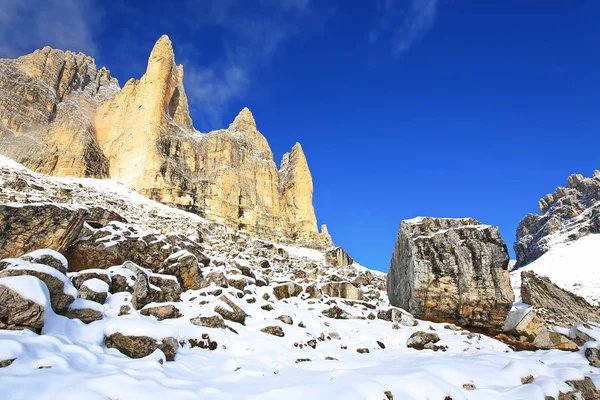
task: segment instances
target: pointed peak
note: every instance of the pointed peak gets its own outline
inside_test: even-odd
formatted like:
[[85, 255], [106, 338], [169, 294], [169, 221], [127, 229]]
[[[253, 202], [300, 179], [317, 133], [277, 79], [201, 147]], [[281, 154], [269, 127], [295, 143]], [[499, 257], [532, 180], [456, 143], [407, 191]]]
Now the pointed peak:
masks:
[[296, 142], [294, 146], [292, 147], [291, 152], [301, 153], [304, 154], [304, 152], [302, 146], [299, 142]]
[[244, 131], [251, 130], [255, 130], [257, 129], [255, 120], [250, 110], [245, 106], [236, 117], [232, 123], [228, 128], [238, 130]]
[[171, 40], [169, 38], [167, 35], [162, 35], [155, 44], [153, 48], [150, 56], [150, 60], [161, 58], [167, 58], [174, 61], [174, 54]]

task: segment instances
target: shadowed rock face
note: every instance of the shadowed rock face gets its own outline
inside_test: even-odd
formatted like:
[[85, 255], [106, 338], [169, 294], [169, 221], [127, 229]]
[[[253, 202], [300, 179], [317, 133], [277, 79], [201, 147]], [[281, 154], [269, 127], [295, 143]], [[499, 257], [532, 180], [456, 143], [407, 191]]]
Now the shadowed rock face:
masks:
[[176, 65], [171, 41], [164, 35], [157, 42], [149, 57], [146, 73], [139, 80], [130, 79], [120, 91], [117, 81], [104, 69], [97, 70], [93, 59], [84, 55], [45, 48], [15, 60], [0, 60], [0, 152], [36, 171], [59, 176], [84, 176], [114, 179], [157, 201], [195, 212], [211, 220], [266, 239], [286, 239], [319, 248], [331, 247], [332, 241], [327, 232], [319, 233], [312, 201], [313, 189], [312, 178], [303, 149], [298, 143], [284, 156], [279, 171], [266, 139], [258, 130], [252, 113], [245, 107], [227, 128], [203, 134], [194, 130], [183, 82], [183, 66]]
[[451, 219], [420, 218], [408, 221], [403, 221], [400, 227], [387, 281], [387, 290], [391, 304], [409, 311], [416, 317], [428, 320], [453, 322], [459, 325], [495, 329], [501, 328], [514, 300], [507, 269], [509, 260], [506, 246], [499, 234], [497, 227], [487, 226], [474, 219]]
[[517, 260], [516, 269], [535, 260], [550, 250], [552, 242], [567, 242], [574, 241], [583, 236], [594, 233], [600, 233], [600, 171], [595, 171], [593, 177], [586, 178], [579, 174], [572, 175], [568, 178], [567, 187], [558, 187], [554, 193], [547, 195], [539, 201], [540, 214], [529, 214], [523, 218], [517, 229], [517, 240], [514, 245]]

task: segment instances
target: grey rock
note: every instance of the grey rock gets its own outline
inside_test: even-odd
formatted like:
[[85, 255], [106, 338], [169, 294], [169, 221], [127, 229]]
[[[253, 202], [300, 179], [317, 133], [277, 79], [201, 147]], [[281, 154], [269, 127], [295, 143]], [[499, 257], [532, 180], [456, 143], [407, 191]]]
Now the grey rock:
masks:
[[0, 329], [30, 329], [39, 333], [44, 324], [44, 307], [24, 298], [18, 293], [0, 284]]
[[387, 280], [387, 291], [391, 304], [406, 310], [418, 318], [434, 321], [454, 323], [458, 325], [494, 329], [500, 329], [514, 301], [514, 294], [511, 288], [507, 269], [509, 261], [507, 248], [496, 227], [484, 225], [474, 219], [453, 219], [419, 218], [401, 222]]
[[337, 247], [331, 250], [330, 250], [325, 253], [326, 262], [330, 265], [336, 267], [353, 265], [354, 261], [346, 252], [342, 247]]
[[179, 346], [177, 339], [170, 337], [163, 338], [160, 342], [153, 338], [145, 336], [136, 336], [124, 335], [120, 333], [115, 333], [105, 338], [105, 345], [109, 348], [114, 348], [131, 358], [140, 358], [145, 357], [151, 354], [157, 349], [161, 349], [165, 355], [167, 361], [174, 361], [175, 356]]
[[417, 350], [422, 350], [426, 348], [428, 344], [433, 344], [437, 343], [440, 339], [438, 334], [430, 332], [417, 331], [411, 335], [407, 341], [407, 347], [416, 349]]
[[569, 232], [563, 236], [566, 242], [574, 241], [583, 236], [595, 233], [600, 233], [600, 173], [596, 173], [590, 178], [585, 178], [581, 175], [577, 174], [572, 175], [568, 178], [567, 187], [558, 187], [554, 193], [547, 195], [538, 202], [540, 214], [529, 214], [522, 219], [517, 229], [517, 240], [514, 245], [517, 261], [515, 268], [519, 268], [535, 260], [547, 252], [551, 246], [551, 235]]
[[549, 278], [543, 276], [537, 275], [532, 271], [523, 271], [521, 274], [521, 296], [524, 303], [535, 306], [537, 315], [540, 317], [550, 326], [556, 325], [570, 328], [580, 321], [585, 321], [600, 322], [600, 312], [583, 298], [561, 288], [552, 283]]

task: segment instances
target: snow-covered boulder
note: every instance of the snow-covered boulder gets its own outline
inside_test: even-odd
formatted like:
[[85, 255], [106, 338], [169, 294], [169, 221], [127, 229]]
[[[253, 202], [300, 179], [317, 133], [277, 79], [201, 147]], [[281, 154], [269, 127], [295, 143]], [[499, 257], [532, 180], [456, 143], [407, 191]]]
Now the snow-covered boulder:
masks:
[[22, 276], [0, 278], [0, 329], [30, 329], [39, 332], [44, 325], [44, 315], [45, 307], [49, 302], [47, 289], [42, 281], [34, 277]]

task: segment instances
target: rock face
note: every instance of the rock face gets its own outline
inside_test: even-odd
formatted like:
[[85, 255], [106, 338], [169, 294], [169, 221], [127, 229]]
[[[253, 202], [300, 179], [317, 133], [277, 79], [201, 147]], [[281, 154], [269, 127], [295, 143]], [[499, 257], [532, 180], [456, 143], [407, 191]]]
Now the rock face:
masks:
[[452, 322], [460, 325], [496, 329], [501, 328], [514, 300], [507, 269], [509, 260], [506, 246], [499, 234], [497, 227], [487, 226], [474, 219], [451, 219], [418, 218], [401, 223], [387, 281], [388, 296], [392, 305], [405, 309], [418, 318], [435, 321]]
[[59, 176], [84, 176], [114, 179], [157, 201], [195, 212], [208, 219], [263, 238], [293, 241], [319, 248], [331, 247], [332, 241], [325, 227], [320, 234], [312, 202], [313, 190], [312, 178], [303, 149], [298, 143], [284, 156], [279, 171], [266, 139], [258, 130], [252, 113], [245, 107], [227, 128], [204, 134], [194, 131], [183, 83], [183, 66], [176, 65], [171, 41], [166, 35], [159, 39], [151, 53], [145, 74], [138, 80], [130, 79], [120, 91], [116, 82], [105, 69], [98, 70], [92, 59], [82, 54], [76, 55], [46, 48], [15, 60], [0, 60], [0, 153], [10, 157], [36, 171]]
[[74, 208], [67, 206], [40, 204], [15, 206], [7, 205], [0, 205], [0, 258], [17, 257], [34, 250], [41, 248], [46, 248], [62, 252], [76, 239], [81, 231], [87, 212], [84, 208]]
[[517, 230], [517, 240], [514, 245], [517, 260], [516, 269], [535, 260], [548, 251], [553, 243], [574, 241], [583, 236], [593, 233], [600, 233], [600, 171], [595, 171], [593, 177], [585, 178], [579, 174], [572, 175], [568, 178], [567, 187], [558, 187], [554, 193], [547, 195], [539, 201], [540, 214], [528, 214], [520, 223]]
[[557, 326], [570, 327], [580, 321], [588, 322], [588, 321], [600, 323], [600, 312], [584, 299], [557, 286], [546, 277], [537, 275], [532, 271], [523, 271], [521, 274], [522, 279], [521, 292], [522, 301], [536, 308], [536, 313], [546, 321], [548, 326]]
[[94, 127], [90, 117], [101, 103], [113, 97], [119, 90], [118, 83], [105, 68], [98, 69], [93, 59], [81, 53], [77, 54], [47, 47], [14, 60], [0, 59], [0, 146], [1, 152], [32, 169], [49, 174], [64, 176], [83, 176], [108, 177], [108, 161], [96, 146]]

